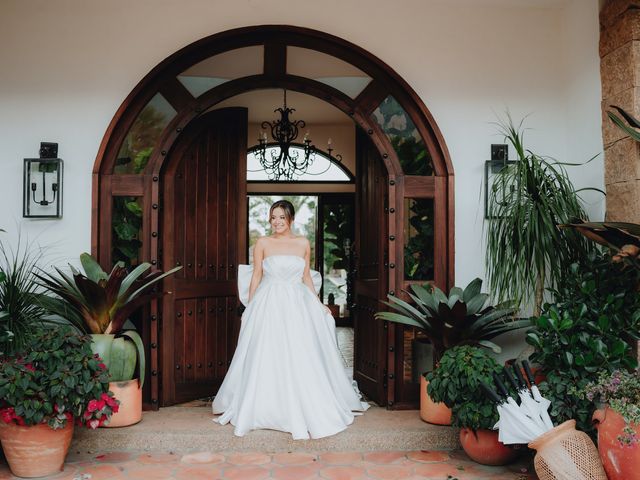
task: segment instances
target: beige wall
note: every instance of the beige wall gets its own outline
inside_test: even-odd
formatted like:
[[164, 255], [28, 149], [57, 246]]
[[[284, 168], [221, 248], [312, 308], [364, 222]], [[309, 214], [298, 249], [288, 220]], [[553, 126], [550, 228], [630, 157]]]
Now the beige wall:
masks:
[[[583, 161], [602, 150], [598, 45], [598, 0], [404, 0], [391, 3], [387, 0], [326, 0], [322, 1], [260, 0], [135, 0], [0, 0], [0, 196], [0, 227], [55, 245], [56, 263], [76, 260], [79, 252], [90, 249], [91, 173], [99, 144], [116, 110], [141, 78], [166, 57], [194, 41], [231, 28], [267, 24], [287, 24], [320, 30], [354, 42], [385, 62], [407, 81], [429, 108], [445, 139], [455, 170], [456, 283], [465, 284], [476, 276], [484, 277], [482, 188], [483, 162], [488, 158], [490, 144], [503, 142], [492, 122], [508, 108], [515, 119], [528, 115], [526, 145], [540, 153], [571, 161]], [[65, 160], [65, 215], [61, 221], [21, 220], [22, 157], [36, 156], [40, 140], [60, 143], [59, 155]], [[569, 171], [578, 186], [602, 186], [602, 159]], [[594, 218], [602, 218], [603, 201], [588, 197]]]

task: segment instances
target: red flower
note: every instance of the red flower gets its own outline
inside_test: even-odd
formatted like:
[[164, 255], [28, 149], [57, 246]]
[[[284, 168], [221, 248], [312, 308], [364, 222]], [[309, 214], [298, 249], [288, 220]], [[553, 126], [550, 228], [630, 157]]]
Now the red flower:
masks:
[[97, 410], [98, 410], [98, 401], [94, 399], [93, 399], [89, 401], [87, 408], [87, 412], [93, 412]]
[[107, 366], [103, 363], [99, 363], [98, 366], [101, 370], [106, 370], [107, 368]]
[[109, 395], [106, 393], [102, 393], [101, 398], [110, 407], [115, 407], [118, 405], [118, 401], [113, 397]]
[[26, 365], [25, 363], [25, 368], [30, 371], [33, 372], [35, 372], [35, 369], [31, 363], [27, 363]]
[[0, 409], [0, 417], [4, 423], [11, 423], [14, 418], [15, 420], [16, 416], [15, 411], [13, 407], [7, 407], [9, 408]]

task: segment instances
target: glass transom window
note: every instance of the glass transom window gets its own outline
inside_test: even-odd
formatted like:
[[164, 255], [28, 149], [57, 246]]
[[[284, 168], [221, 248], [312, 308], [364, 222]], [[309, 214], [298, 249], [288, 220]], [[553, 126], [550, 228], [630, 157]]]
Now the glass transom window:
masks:
[[[350, 182], [352, 181], [348, 174], [334, 161], [326, 154], [320, 151], [316, 151], [314, 160], [305, 173], [294, 179], [294, 181], [309, 182], [324, 182], [328, 181], [339, 182]], [[248, 150], [247, 157], [247, 180], [252, 181], [265, 182], [272, 181], [260, 163], [256, 150], [257, 146]], [[290, 153], [293, 157], [297, 154], [300, 158], [304, 158], [305, 152], [303, 146], [293, 145], [290, 148]], [[280, 153], [280, 147], [276, 145], [267, 145], [266, 155], [270, 157], [273, 155], [277, 157]]]

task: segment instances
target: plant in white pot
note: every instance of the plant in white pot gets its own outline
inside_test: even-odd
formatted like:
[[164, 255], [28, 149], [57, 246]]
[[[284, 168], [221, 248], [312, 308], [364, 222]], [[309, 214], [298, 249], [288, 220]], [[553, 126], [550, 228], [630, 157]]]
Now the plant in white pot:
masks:
[[[108, 369], [111, 381], [110, 388], [121, 402], [119, 413], [113, 416], [109, 426], [126, 426], [140, 421], [142, 409], [142, 390], [145, 374], [145, 351], [140, 335], [134, 330], [125, 330], [124, 325], [129, 316], [162, 293], [154, 290], [154, 284], [181, 268], [177, 267], [167, 272], [148, 272], [152, 265], [143, 262], [129, 273], [122, 262], [118, 262], [108, 275], [90, 254], [84, 253], [79, 257], [84, 273], [71, 266], [71, 276], [56, 268], [58, 276], [42, 272], [38, 277], [44, 286], [59, 298], [46, 298], [41, 301], [49, 311], [66, 319], [81, 331], [91, 334], [93, 352], [98, 354]], [[137, 367], [138, 377], [133, 378]]]

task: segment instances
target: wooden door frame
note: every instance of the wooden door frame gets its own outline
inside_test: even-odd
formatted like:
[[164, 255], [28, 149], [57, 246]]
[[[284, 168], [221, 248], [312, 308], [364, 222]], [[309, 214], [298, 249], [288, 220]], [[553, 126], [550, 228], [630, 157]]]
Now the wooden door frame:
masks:
[[[125, 99], [108, 126], [99, 148], [93, 170], [91, 250], [104, 267], [111, 264], [111, 213], [113, 196], [122, 195], [143, 197], [142, 258], [157, 268], [160, 249], [161, 184], [160, 175], [165, 158], [184, 128], [201, 114], [226, 99], [250, 90], [270, 88], [285, 88], [313, 96], [331, 104], [353, 118], [354, 122], [365, 131], [380, 153], [389, 175], [388, 182], [389, 205], [388, 232], [389, 263], [398, 267], [387, 271], [389, 292], [400, 292], [406, 285], [403, 269], [403, 248], [404, 198], [409, 197], [431, 196], [436, 198], [435, 281], [444, 289], [454, 284], [454, 180], [452, 163], [442, 135], [434, 119], [415, 91], [389, 66], [366, 50], [342, 39], [319, 31], [291, 26], [267, 25], [230, 30], [201, 39], [169, 56], [146, 75]], [[146, 104], [156, 93], [161, 93], [178, 113], [164, 130], [156, 144], [146, 169], [141, 175], [119, 175], [113, 171], [118, 152], [130, 128]], [[238, 48], [264, 45], [264, 73], [226, 82], [196, 98], [176, 79], [178, 75], [192, 65], [213, 55]], [[373, 110], [389, 95], [393, 96], [414, 123], [424, 141], [431, 158], [435, 177], [412, 177], [403, 173], [399, 160], [386, 135], [372, 117]], [[334, 56], [358, 68], [373, 79], [354, 100], [336, 89], [315, 80], [291, 75], [286, 72], [287, 46], [306, 48]], [[146, 405], [157, 409], [159, 392], [158, 371], [158, 302], [153, 302], [145, 326], [149, 327], [151, 381]], [[396, 404], [395, 378], [389, 378], [387, 400], [390, 407], [403, 407]], [[395, 341], [395, 325], [389, 325], [387, 343], [392, 346]], [[400, 360], [390, 352], [387, 361], [397, 369]]]

